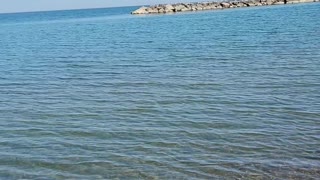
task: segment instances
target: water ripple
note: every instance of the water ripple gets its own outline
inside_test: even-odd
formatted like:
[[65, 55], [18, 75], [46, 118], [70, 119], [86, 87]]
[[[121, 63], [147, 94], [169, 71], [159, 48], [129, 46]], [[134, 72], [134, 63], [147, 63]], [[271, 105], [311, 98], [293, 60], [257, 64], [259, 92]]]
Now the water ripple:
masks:
[[133, 8], [50, 12], [0, 15], [0, 164], [0, 178], [7, 179], [235, 179], [314, 179], [320, 178], [320, 142], [320, 88], [319, 73], [320, 68], [319, 3], [251, 8], [208, 12], [147, 16], [140, 17], [124, 15]]

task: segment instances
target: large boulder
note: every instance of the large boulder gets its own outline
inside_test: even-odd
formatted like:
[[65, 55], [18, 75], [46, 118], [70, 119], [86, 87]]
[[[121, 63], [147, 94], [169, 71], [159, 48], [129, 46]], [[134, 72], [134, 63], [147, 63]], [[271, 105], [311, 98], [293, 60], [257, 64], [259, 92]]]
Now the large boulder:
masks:
[[181, 9], [181, 12], [187, 11], [191, 11], [192, 9], [192, 5], [190, 4], [185, 4], [185, 7]]
[[175, 8], [170, 4], [166, 4], [165, 6], [164, 4], [164, 8], [170, 10], [174, 10]]
[[182, 4], [179, 4], [174, 7], [175, 12], [183, 11], [183, 9], [186, 9], [186, 6]]
[[166, 13], [165, 9], [162, 7], [158, 7], [158, 12], [161, 13]]
[[190, 11], [192, 10], [191, 6], [187, 6], [187, 7], [181, 9], [181, 12]]
[[266, 4], [268, 5], [272, 5], [273, 1], [272, 3], [272, 0], [266, 0]]
[[243, 7], [245, 5], [241, 2], [239, 2], [234, 5], [237, 7]]
[[221, 6], [224, 8], [230, 8], [230, 4], [225, 2], [224, 2], [220, 4], [222, 5]]
[[280, 2], [275, 2], [272, 4], [277, 5], [283, 5], [285, 3], [283, 2], [282, 2], [278, 1]]
[[153, 7], [150, 7], [146, 9], [147, 13], [153, 14], [154, 13], [159, 13], [158, 8], [155, 6], [151, 6]]
[[150, 13], [146, 10], [149, 8], [142, 6], [144, 7], [141, 7], [138, 9], [132, 12], [131, 14], [146, 14]]
[[168, 4], [164, 6], [164, 12], [167, 13], [174, 12], [175, 9], [172, 5]]
[[254, 2], [250, 2], [246, 4], [248, 5], [246, 6], [251, 7], [256, 6], [256, 5]]
[[207, 10], [216, 9], [216, 6], [212, 4], [210, 4], [208, 5], [203, 7], [203, 10]]
[[199, 3], [195, 5], [195, 9], [198, 10], [203, 10], [204, 9], [204, 5], [200, 3]]

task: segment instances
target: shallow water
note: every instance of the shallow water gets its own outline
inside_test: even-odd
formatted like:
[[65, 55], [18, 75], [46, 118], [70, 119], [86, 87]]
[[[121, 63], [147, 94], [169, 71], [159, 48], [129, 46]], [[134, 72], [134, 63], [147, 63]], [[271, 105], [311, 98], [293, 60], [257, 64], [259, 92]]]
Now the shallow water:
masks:
[[88, 10], [9, 14], [0, 14], [0, 179], [67, 179], [104, 179], [108, 178], [133, 179], [268, 179], [320, 179], [320, 93], [320, 3], [237, 9], [168, 15], [131, 16], [127, 13], [137, 7]]

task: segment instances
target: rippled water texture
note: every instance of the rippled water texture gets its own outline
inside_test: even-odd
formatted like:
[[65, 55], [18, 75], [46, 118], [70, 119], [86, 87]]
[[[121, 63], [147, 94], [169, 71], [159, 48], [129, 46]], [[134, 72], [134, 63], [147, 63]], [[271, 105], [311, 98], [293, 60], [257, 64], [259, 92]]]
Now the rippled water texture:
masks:
[[316, 179], [320, 177], [320, 3], [237, 9], [168, 15], [132, 16], [127, 14], [136, 7], [109, 9], [12, 14], [0, 14], [0, 179], [66, 179], [105, 179], [109, 178], [140, 179], [270, 179]]

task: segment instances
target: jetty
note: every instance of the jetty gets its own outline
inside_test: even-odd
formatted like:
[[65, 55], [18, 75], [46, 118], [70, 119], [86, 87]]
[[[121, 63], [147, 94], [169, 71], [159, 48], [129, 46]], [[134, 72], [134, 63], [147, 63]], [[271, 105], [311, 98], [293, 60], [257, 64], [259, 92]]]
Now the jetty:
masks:
[[208, 2], [186, 3], [166, 4], [162, 4], [150, 6], [144, 6], [132, 12], [131, 14], [149, 14], [170, 13], [174, 13], [190, 11], [216, 10], [230, 8], [241, 8], [245, 7], [264, 6], [272, 5], [291, 4], [300, 3], [315, 2], [319, 2], [320, 0], [245, 0], [241, 1], [228, 1], [212, 2]]

